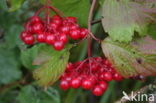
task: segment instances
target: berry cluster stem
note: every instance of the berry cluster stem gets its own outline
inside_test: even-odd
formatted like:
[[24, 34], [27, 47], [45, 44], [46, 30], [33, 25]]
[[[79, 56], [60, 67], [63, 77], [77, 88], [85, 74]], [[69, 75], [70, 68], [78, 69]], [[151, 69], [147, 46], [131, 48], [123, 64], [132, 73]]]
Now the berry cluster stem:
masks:
[[65, 18], [65, 15], [60, 11], [56, 8], [52, 6], [48, 6], [46, 5], [44, 6], [38, 10], [35, 14], [35, 16], [38, 16], [42, 10], [47, 9], [49, 9], [53, 11], [59, 16]]
[[93, 0], [91, 6], [88, 19], [88, 29], [89, 33], [88, 38], [88, 57], [91, 57], [91, 46], [92, 38], [90, 37], [92, 37], [90, 33], [91, 31], [91, 23], [93, 18], [93, 14], [96, 2], [96, 0]]

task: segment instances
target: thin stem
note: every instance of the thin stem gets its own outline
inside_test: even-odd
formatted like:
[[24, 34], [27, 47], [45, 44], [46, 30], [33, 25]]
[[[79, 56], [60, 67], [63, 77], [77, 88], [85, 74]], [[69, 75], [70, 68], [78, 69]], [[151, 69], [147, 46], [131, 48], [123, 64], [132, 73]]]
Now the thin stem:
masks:
[[[88, 21], [88, 31], [91, 32], [91, 23], [93, 18], [93, 14], [96, 2], [96, 0], [93, 0], [92, 3], [89, 14]], [[88, 39], [88, 57], [91, 57], [91, 43], [92, 39], [90, 34], [89, 32]]]
[[56, 8], [52, 6], [44, 6], [38, 10], [35, 14], [35, 16], [39, 15], [39, 13], [43, 10], [47, 8], [48, 10], [48, 8], [53, 11], [58, 15], [61, 17], [65, 18], [65, 15], [60, 11]]
[[101, 21], [103, 18], [102, 16], [102, 18], [95, 20], [90, 23], [93, 25], [99, 23], [101, 23]]

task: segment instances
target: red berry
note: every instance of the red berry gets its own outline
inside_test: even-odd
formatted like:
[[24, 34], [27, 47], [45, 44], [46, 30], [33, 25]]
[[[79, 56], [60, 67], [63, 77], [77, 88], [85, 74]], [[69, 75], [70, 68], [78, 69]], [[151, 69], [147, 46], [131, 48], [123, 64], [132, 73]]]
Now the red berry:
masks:
[[111, 73], [109, 72], [104, 72], [103, 75], [104, 76], [104, 80], [109, 81], [111, 81], [113, 78]]
[[100, 69], [98, 65], [96, 63], [92, 64], [91, 69], [91, 70], [95, 72]]
[[33, 33], [32, 26], [30, 22], [28, 22], [24, 24], [25, 31], [29, 33]]
[[98, 76], [100, 80], [105, 80], [104, 73], [103, 72], [98, 75]]
[[80, 37], [80, 30], [78, 29], [74, 29], [76, 30], [71, 30], [70, 33], [70, 37], [75, 40], [79, 39]]
[[30, 18], [31, 24], [37, 23], [41, 23], [41, 18], [37, 16], [34, 16]]
[[72, 63], [68, 63], [67, 67], [66, 68], [67, 71], [71, 71], [73, 68], [73, 64]]
[[62, 50], [64, 48], [64, 44], [63, 41], [56, 41], [53, 45], [54, 49], [58, 51]]
[[103, 92], [102, 88], [98, 85], [94, 87], [92, 91], [92, 93], [96, 96], [101, 96], [102, 95], [104, 91]]
[[51, 32], [55, 32], [56, 30], [59, 26], [58, 24], [54, 23], [50, 23], [48, 26], [48, 30]]
[[63, 43], [67, 43], [68, 39], [66, 35], [62, 33], [61, 35], [60, 33], [59, 40], [62, 41]]
[[104, 61], [104, 62], [106, 66], [111, 67], [111, 63], [107, 60]]
[[37, 33], [37, 38], [36, 38], [39, 43], [42, 43], [46, 41], [46, 37], [45, 33], [39, 33], [38, 35]]
[[70, 24], [69, 26], [70, 30], [72, 30], [79, 29], [79, 25], [77, 24]]
[[21, 40], [23, 41], [26, 36], [31, 34], [27, 33], [29, 32], [23, 31], [20, 35]]
[[51, 22], [52, 23], [57, 24], [59, 27], [62, 23], [62, 22], [61, 18], [53, 18]]
[[57, 19], [61, 19], [61, 17], [57, 15], [55, 15], [51, 18], [54, 20]]
[[104, 91], [107, 89], [108, 85], [106, 82], [102, 81], [101, 82], [100, 80], [99, 85], [103, 90]]
[[61, 33], [63, 33], [68, 34], [69, 32], [69, 27], [67, 26], [61, 26], [63, 27], [59, 27], [61, 28], [59, 29]]
[[66, 80], [69, 82], [73, 79], [69, 76], [71, 75], [67, 75], [67, 77], [65, 77], [65, 81]]
[[63, 80], [60, 82], [60, 89], [61, 87], [64, 91], [65, 90], [69, 89], [70, 85], [68, 82], [69, 81]]
[[56, 40], [55, 35], [51, 34], [52, 33], [47, 33], [46, 36], [46, 43], [50, 45], [53, 45], [54, 44]]
[[67, 17], [67, 20], [70, 22], [76, 23], [77, 21], [76, 17]]
[[35, 23], [32, 27], [33, 32], [39, 34], [37, 33], [42, 33], [44, 29], [43, 25], [40, 23]]
[[93, 84], [91, 80], [86, 80], [88, 79], [82, 81], [82, 88], [86, 89], [87, 90], [92, 88], [93, 86]]
[[85, 35], [88, 35], [88, 30], [84, 28], [81, 28], [80, 31], [81, 39], [82, 39], [87, 36]]
[[75, 78], [71, 80], [71, 87], [74, 88], [79, 88], [81, 85], [81, 80], [79, 78]]
[[24, 43], [28, 45], [33, 45], [35, 40], [33, 35], [26, 35], [24, 38]]
[[117, 73], [115, 73], [113, 77], [114, 80], [118, 81], [122, 80], [122, 76], [121, 76]]

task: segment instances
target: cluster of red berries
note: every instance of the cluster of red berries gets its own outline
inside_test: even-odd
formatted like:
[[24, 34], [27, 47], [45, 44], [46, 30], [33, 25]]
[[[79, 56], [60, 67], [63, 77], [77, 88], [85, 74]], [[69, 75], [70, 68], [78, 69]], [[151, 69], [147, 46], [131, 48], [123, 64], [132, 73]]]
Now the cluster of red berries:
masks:
[[119, 81], [122, 80], [122, 76], [118, 74], [112, 66], [110, 62], [107, 60], [100, 57], [91, 57], [93, 58], [85, 59], [87, 60], [77, 62], [72, 64], [73, 63], [70, 63], [67, 65], [65, 73], [61, 76], [60, 81], [60, 87], [64, 90], [66, 90], [70, 88], [74, 88], [76, 89], [81, 87], [86, 90], [91, 90], [94, 95], [97, 96], [101, 96], [106, 90], [108, 86], [108, 82], [112, 81], [113, 80]]
[[25, 30], [21, 33], [20, 37], [23, 42], [28, 45], [33, 45], [33, 44], [38, 42], [39, 43], [45, 43], [53, 46], [55, 50], [59, 50], [58, 51], [63, 49], [65, 45], [68, 41], [68, 37], [69, 37], [74, 40], [82, 39], [85, 38], [88, 33], [88, 30], [84, 28], [80, 28], [78, 24], [77, 23], [77, 19], [74, 17], [69, 17], [63, 18], [57, 15], [54, 15], [53, 17], [45, 19], [45, 20], [41, 18], [38, 16], [33, 16], [26, 22], [24, 26]]

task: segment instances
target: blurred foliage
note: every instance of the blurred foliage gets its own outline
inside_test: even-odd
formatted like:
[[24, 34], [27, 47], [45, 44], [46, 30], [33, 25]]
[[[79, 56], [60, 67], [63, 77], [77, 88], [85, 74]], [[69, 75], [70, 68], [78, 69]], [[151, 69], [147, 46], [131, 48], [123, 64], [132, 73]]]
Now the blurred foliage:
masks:
[[[119, 83], [115, 82], [111, 82], [108, 89], [104, 95], [100, 97], [96, 97], [92, 95], [89, 91], [85, 91], [81, 89], [76, 90], [72, 89], [67, 91], [60, 90], [58, 84], [56, 83], [51, 87], [47, 88], [47, 90], [43, 90], [44, 88], [37, 86], [32, 77], [32, 73], [35, 67], [31, 64], [37, 52], [37, 49], [34, 49], [35, 47], [26, 50], [27, 46], [24, 45], [19, 39], [19, 35], [22, 30], [22, 26], [24, 22], [29, 17], [33, 15], [34, 11], [40, 7], [41, 5], [38, 0], [25, 0], [23, 3], [23, 0], [0, 0], [0, 103], [113, 103], [122, 97], [122, 90], [126, 91], [128, 93], [133, 90], [137, 90], [145, 85], [147, 85], [154, 81], [154, 78], [150, 78], [143, 82], [142, 81], [132, 80], [127, 79]], [[63, 11], [66, 15], [78, 17], [81, 25], [86, 26], [89, 8], [89, 0], [63, 0], [61, 3], [61, 0], [53, 0], [51, 3], [59, 9]], [[83, 60], [86, 56], [86, 44], [84, 41], [80, 46], [74, 47], [71, 51], [70, 61]], [[95, 35], [100, 38], [104, 38], [107, 34], [101, 36], [101, 34], [104, 34], [101, 23], [94, 25], [92, 29]], [[93, 52], [93, 56], [103, 56], [99, 43], [93, 41], [92, 48]], [[97, 5], [95, 12], [95, 19], [101, 18], [100, 12], [100, 4], [105, 0], [100, 0], [101, 3]], [[156, 26], [151, 26], [151, 32], [155, 32], [153, 28], [156, 28]], [[77, 54], [77, 56], [74, 55]]]

